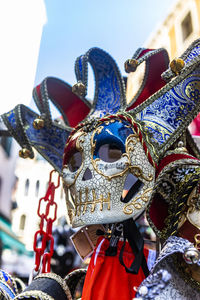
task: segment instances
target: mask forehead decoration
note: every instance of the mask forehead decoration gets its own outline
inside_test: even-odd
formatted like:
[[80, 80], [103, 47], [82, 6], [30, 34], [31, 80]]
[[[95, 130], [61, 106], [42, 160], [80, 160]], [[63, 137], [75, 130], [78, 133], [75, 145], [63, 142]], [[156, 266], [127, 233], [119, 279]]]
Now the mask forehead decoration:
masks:
[[[40, 115], [21, 105], [17, 106], [14, 110], [2, 116], [4, 122], [10, 132], [22, 147], [21, 157], [33, 156], [32, 147], [36, 148], [59, 172], [63, 177], [63, 181], [66, 194], [68, 212], [73, 226], [77, 226], [98, 223], [109, 223], [122, 221], [131, 217], [135, 218], [144, 210], [148, 203], [154, 186], [155, 174], [159, 161], [165, 153], [178, 139], [198, 112], [200, 103], [200, 86], [199, 82], [200, 66], [200, 40], [196, 40], [179, 59], [182, 63], [180, 68], [176, 68], [176, 62], [172, 63], [168, 69], [168, 55], [164, 49], [153, 50], [145, 49], [139, 49], [130, 60], [126, 61], [125, 66], [127, 72], [135, 72], [140, 63], [145, 62], [146, 67], [144, 79], [138, 92], [129, 104], [126, 103], [125, 82], [115, 62], [109, 54], [98, 48], [92, 48], [85, 54], [77, 58], [75, 65], [77, 82], [73, 87], [58, 79], [49, 77], [34, 89], [33, 97], [40, 111]], [[88, 79], [88, 64], [90, 64], [94, 72], [95, 82], [95, 95], [92, 103], [86, 99]], [[50, 112], [49, 101], [53, 102], [62, 115], [62, 119], [53, 120]], [[190, 138], [191, 148], [194, 142]]]

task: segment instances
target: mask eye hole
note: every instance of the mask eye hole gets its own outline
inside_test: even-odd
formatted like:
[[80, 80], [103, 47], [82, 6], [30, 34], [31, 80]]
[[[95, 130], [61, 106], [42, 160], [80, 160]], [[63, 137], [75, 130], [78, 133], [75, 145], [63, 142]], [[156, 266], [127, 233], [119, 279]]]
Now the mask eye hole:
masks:
[[111, 144], [105, 144], [100, 147], [98, 151], [98, 157], [102, 160], [106, 162], [114, 162], [120, 159], [122, 155], [122, 151], [119, 147], [119, 146], [113, 143]]
[[77, 171], [80, 167], [82, 163], [82, 158], [81, 153], [77, 151], [77, 152], [74, 153], [70, 158], [68, 162], [68, 166], [70, 171], [73, 172]]

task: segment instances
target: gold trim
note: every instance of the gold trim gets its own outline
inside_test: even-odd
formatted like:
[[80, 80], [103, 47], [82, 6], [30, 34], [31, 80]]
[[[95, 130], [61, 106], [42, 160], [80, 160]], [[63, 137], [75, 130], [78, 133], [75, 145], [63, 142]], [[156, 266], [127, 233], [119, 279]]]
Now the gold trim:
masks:
[[[7, 276], [9, 279], [10, 280], [6, 281], [5, 277], [4, 277], [2, 272], [0, 272], [0, 281], [1, 281], [6, 284], [6, 285], [10, 287], [10, 289], [15, 293], [13, 294], [17, 294], [18, 292], [17, 284], [16, 283], [16, 279], [18, 278], [13, 278], [10, 274], [3, 270], [3, 271]], [[15, 290], [16, 292], [13, 291]]]
[[[131, 143], [135, 146], [138, 142], [141, 145], [139, 137], [137, 133], [133, 134], [132, 134], [127, 137], [125, 145], [126, 149], [127, 154], [128, 152], [129, 161], [130, 159], [130, 154], [131, 150], [132, 152], [134, 151], [134, 147], [129, 145]], [[135, 175], [136, 177], [141, 178], [147, 181], [152, 181], [153, 179], [153, 174], [148, 174], [148, 177], [146, 177], [143, 173], [142, 169], [140, 167], [136, 166], [132, 166], [130, 161], [129, 167], [129, 171], [130, 169], [131, 173]], [[144, 151], [144, 155], [146, 158], [146, 155], [144, 149], [142, 148], [143, 153]]]
[[81, 212], [81, 207], [83, 207], [83, 211], [82, 214], [84, 215], [87, 210], [88, 205], [91, 205], [91, 213], [95, 212], [96, 204], [100, 204], [100, 211], [104, 210], [103, 209], [103, 204], [107, 204], [107, 210], [110, 210], [111, 208], [110, 203], [111, 195], [109, 192], [107, 198], [104, 198], [102, 194], [100, 195], [99, 199], [96, 198], [96, 194], [94, 188], [92, 191], [93, 201], [89, 201], [88, 198], [88, 188], [86, 188], [85, 191], [86, 198], [85, 201], [82, 202], [82, 191], [79, 191], [79, 199], [77, 199], [77, 195], [76, 195], [74, 203], [75, 205], [75, 211], [74, 215], [80, 216]]
[[[180, 198], [180, 194], [182, 195], [181, 197], [185, 199], [187, 196], [187, 200], [191, 193], [190, 189], [193, 188], [194, 190], [194, 184], [198, 184], [197, 183], [199, 179], [195, 177], [195, 176], [199, 175], [200, 171], [200, 167], [196, 166], [195, 175], [194, 173], [190, 173], [186, 175], [185, 174], [184, 180], [178, 183], [177, 183], [175, 191], [172, 193], [169, 199], [164, 198], [169, 204], [168, 215], [165, 220], [165, 226], [161, 231], [156, 227], [151, 219], [149, 214], [151, 205], [154, 198], [155, 193], [158, 192], [158, 187], [160, 183], [163, 179], [172, 169], [172, 168], [177, 167], [180, 163], [181, 161], [180, 159], [177, 164], [177, 161], [173, 162], [169, 165], [168, 165], [162, 170], [157, 179], [153, 194], [152, 194], [148, 205], [146, 211], [147, 219], [150, 225], [155, 232], [158, 237], [164, 240], [165, 240], [171, 235], [176, 233], [176, 231], [172, 232], [171, 234], [170, 230], [174, 224], [172, 224], [172, 218], [174, 215], [174, 206], [177, 202], [177, 199]], [[184, 203], [181, 201], [179, 204], [179, 208], [180, 214], [184, 209]], [[189, 164], [191, 160], [185, 160], [187, 165]], [[177, 223], [180, 219], [178, 216], [177, 221]], [[192, 180], [192, 184], [191, 182], [191, 178], [194, 177]]]
[[63, 186], [65, 193], [65, 201], [67, 210], [67, 214], [69, 218], [70, 223], [71, 225], [73, 220], [74, 214], [73, 215], [74, 208], [74, 203], [71, 199], [70, 200], [69, 193], [71, 193], [69, 189], [65, 186], [63, 184]]
[[64, 291], [66, 295], [68, 300], [73, 300], [71, 294], [70, 290], [65, 281], [58, 275], [54, 273], [43, 273], [41, 274], [37, 276], [36, 276], [34, 280], [37, 280], [39, 278], [47, 278], [55, 280], [61, 287]]
[[133, 115], [124, 111], [123, 112], [119, 112], [115, 115], [119, 117], [121, 115], [123, 116], [126, 121], [130, 123], [130, 122], [128, 119], [128, 118], [131, 119], [132, 126], [134, 124], [138, 125], [137, 126], [137, 133], [138, 135], [140, 131], [142, 135], [142, 139], [140, 142], [143, 147], [143, 145], [144, 141], [147, 145], [147, 146], [151, 146], [149, 147], [151, 148], [147, 147], [145, 154], [148, 159], [148, 153], [150, 153], [152, 161], [153, 166], [156, 167], [155, 162], [153, 156], [154, 155], [156, 160], [158, 160], [159, 156], [156, 151], [156, 149], [153, 144], [151, 140], [150, 133], [146, 132], [140, 123], [140, 121], [135, 118], [134, 117]]
[[[130, 134], [126, 139], [125, 145], [126, 153], [123, 153], [121, 157], [127, 157], [128, 160], [129, 161], [124, 164], [127, 165], [123, 171], [116, 174], [110, 175], [106, 175], [98, 169], [98, 168], [96, 163], [101, 160], [99, 158], [93, 159], [95, 146], [96, 146], [96, 141], [94, 141], [94, 136], [97, 132], [98, 134], [102, 131], [98, 132], [98, 127], [93, 133], [91, 137], [92, 155], [92, 163], [93, 167], [97, 173], [103, 176], [109, 180], [110, 180], [113, 178], [120, 177], [124, 175], [128, 170], [134, 168], [134, 169], [138, 168], [138, 172], [135, 173], [140, 175], [144, 180], [150, 181], [153, 179], [153, 175], [150, 175], [149, 173], [149, 178], [148, 178], [143, 175], [143, 171], [138, 167], [132, 167], [131, 164], [130, 155], [130, 151], [132, 151], [135, 149], [131, 146], [129, 146], [129, 143], [132, 142], [134, 146], [135, 145], [136, 145], [138, 141], [140, 144], [140, 140], [139, 137], [137, 133]], [[131, 138], [135, 138], [138, 140], [136, 141]], [[104, 127], [100, 126], [101, 129]], [[134, 131], [133, 127], [132, 130]], [[116, 162], [118, 161], [117, 159]]]
[[141, 178], [149, 182], [153, 180], [153, 175], [149, 173], [147, 178], [143, 173], [142, 169], [140, 167], [136, 166], [131, 166], [128, 168], [130, 168], [132, 175], [133, 173], [136, 177]]
[[[6, 286], [14, 296], [15, 294], [16, 296], [17, 290], [16, 288], [16, 294], [13, 289], [5, 280], [4, 278], [4, 280], [0, 280], [1, 283], [2, 281], [2, 284]], [[7, 291], [2, 288], [4, 287], [1, 287], [0, 290], [0, 300], [1, 298], [1, 293], [3, 293], [8, 299], [12, 299], [11, 298], [7, 292], [5, 292]]]
[[47, 294], [46, 293], [39, 290], [29, 290], [31, 291], [26, 291], [21, 293], [13, 299], [16, 299], [14, 300], [23, 299], [30, 299], [34, 298], [38, 300], [54, 300], [56, 299], [52, 297]]
[[[65, 186], [66, 185], [67, 188], [70, 188], [75, 182], [78, 176], [82, 170], [83, 168], [84, 163], [83, 165], [84, 158], [83, 149], [82, 145], [81, 147], [81, 142], [83, 142], [79, 140], [81, 137], [87, 135], [85, 132], [82, 132], [78, 137], [76, 143], [76, 149], [81, 153], [82, 161], [81, 165], [77, 171], [76, 171], [77, 173], [75, 175], [74, 179], [72, 183], [68, 185], [64, 180], [63, 178], [63, 182]], [[62, 169], [62, 173], [63, 173], [63, 169], [65, 168], [69, 169], [68, 165], [63, 165]], [[76, 173], [74, 172], [72, 172], [69, 170], [71, 173]]]
[[[134, 134], [131, 134], [127, 137], [125, 145], [126, 149], [127, 153], [128, 152], [128, 148], [130, 147], [130, 151], [132, 149], [133, 150], [135, 149], [129, 146], [129, 144], [131, 142], [135, 145], [139, 142], [140, 143], [139, 135], [136, 133], [132, 133]], [[134, 140], [128, 141], [133, 138], [136, 138], [137, 141]]]
[[[194, 223], [189, 214], [190, 214], [196, 211], [195, 203], [195, 199], [196, 201], [198, 200], [198, 196], [197, 193], [198, 195], [196, 188], [195, 188], [190, 195], [188, 200], [187, 203], [187, 204], [189, 207], [187, 211], [186, 216], [187, 220], [195, 227], [199, 230], [200, 230], [200, 226], [199, 226], [195, 223]], [[196, 195], [194, 195], [195, 189], [196, 191]]]
[[[77, 137], [78, 139], [79, 135], [79, 133], [81, 137], [82, 133], [84, 133], [83, 129], [81, 128], [80, 128], [76, 131], [71, 132], [70, 136], [69, 136], [65, 145], [65, 149], [64, 147], [65, 150], [68, 146], [71, 140], [76, 138]], [[63, 153], [63, 157], [64, 159], [65, 152]]]
[[200, 251], [200, 234], [196, 234], [194, 237], [195, 243], [195, 247], [198, 248], [196, 249]]
[[[101, 160], [98, 158], [97, 157], [94, 161], [92, 158], [92, 164], [94, 168], [97, 173], [103, 176], [109, 180], [111, 180], [113, 178], [120, 177], [124, 175], [129, 169], [130, 167], [130, 161], [124, 163], [124, 165], [126, 165], [125, 169], [122, 171], [116, 174], [111, 175], [109, 176], [110, 175], [105, 175], [104, 173], [97, 169], [99, 168], [97, 167], [96, 163]], [[125, 153], [121, 155], [123, 156], [121, 157], [127, 157], [129, 161], [129, 158], [127, 154]], [[117, 159], [116, 163], [118, 161]], [[112, 163], [108, 163], [111, 164], [112, 164]], [[112, 162], [114, 163], [116, 162]]]
[[20, 284], [20, 289], [21, 287], [20, 291], [19, 291], [18, 287], [17, 290], [19, 292], [21, 292], [26, 288], [26, 287], [25, 283], [19, 278], [18, 277], [14, 278], [16, 285], [17, 286], [17, 282], [19, 286]]
[[[137, 202], [140, 198], [141, 200], [144, 204], [147, 204], [149, 200], [149, 195], [148, 197], [147, 193], [151, 193], [153, 189], [151, 188], [147, 188], [142, 194], [134, 198], [131, 202], [127, 204], [123, 207], [123, 211], [125, 214], [130, 215], [133, 213], [135, 207], [136, 210], [140, 210], [140, 209], [144, 208], [145, 205], [141, 205], [143, 204]], [[133, 207], [133, 208], [131, 207], [132, 205]]]
[[[129, 151], [133, 150], [131, 146], [130, 148], [128, 145], [129, 141], [129, 137], [134, 137], [138, 139], [139, 141], [139, 138], [137, 134], [132, 134], [126, 138], [125, 147], [127, 153], [123, 153], [120, 159], [127, 156], [128, 162], [124, 162], [126, 166], [124, 170], [116, 174], [110, 175], [106, 175], [98, 169], [97, 165], [96, 163], [101, 160], [99, 158], [93, 159], [95, 147], [96, 145], [96, 141], [94, 141], [94, 136], [97, 132], [99, 134], [101, 131], [99, 133], [98, 131], [100, 127], [102, 130], [103, 126], [101, 126], [95, 129], [91, 137], [91, 158], [93, 167], [96, 172], [107, 179], [110, 180], [113, 178], [120, 177], [124, 175], [129, 169], [131, 165]], [[135, 146], [137, 143], [136, 141], [132, 141]], [[115, 163], [120, 160], [116, 160], [114, 163]], [[107, 121], [102, 122], [106, 124]], [[114, 121], [116, 121], [115, 118]], [[111, 164], [113, 164], [112, 163], [108, 163]]]

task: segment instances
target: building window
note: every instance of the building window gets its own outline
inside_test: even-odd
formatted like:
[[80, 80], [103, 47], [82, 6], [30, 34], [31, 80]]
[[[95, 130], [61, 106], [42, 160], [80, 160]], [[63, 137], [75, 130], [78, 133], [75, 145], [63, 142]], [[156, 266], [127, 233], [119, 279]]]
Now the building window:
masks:
[[19, 227], [20, 230], [24, 230], [25, 227], [26, 217], [23, 213], [23, 215], [21, 215]]
[[25, 194], [24, 192], [25, 196], [28, 196], [29, 189], [29, 185], [30, 185], [29, 179], [26, 179], [25, 186]]
[[192, 21], [191, 12], [189, 12], [183, 20], [181, 24], [182, 32], [182, 36], [184, 42], [189, 36], [192, 32], [193, 30]]
[[39, 193], [40, 184], [39, 180], [37, 180], [36, 185], [35, 196], [38, 197]]

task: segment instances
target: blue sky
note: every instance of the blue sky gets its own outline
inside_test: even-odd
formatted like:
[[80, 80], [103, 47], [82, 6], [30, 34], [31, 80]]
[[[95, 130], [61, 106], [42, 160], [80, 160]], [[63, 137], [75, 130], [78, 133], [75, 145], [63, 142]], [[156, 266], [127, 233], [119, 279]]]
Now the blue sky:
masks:
[[90, 48], [96, 46], [101, 48], [108, 52], [115, 59], [123, 74], [124, 74], [124, 63], [126, 59], [131, 57], [138, 47], [142, 47], [144, 43], [157, 24], [162, 21], [169, 11], [175, 0], [92, 0], [45, 0], [47, 18], [47, 22], [44, 28], [42, 37], [36, 76], [35, 81], [35, 85], [40, 83], [45, 77], [50, 76], [58, 77], [72, 85], [76, 82], [74, 74], [74, 64], [75, 60], [79, 55], [83, 54]]

